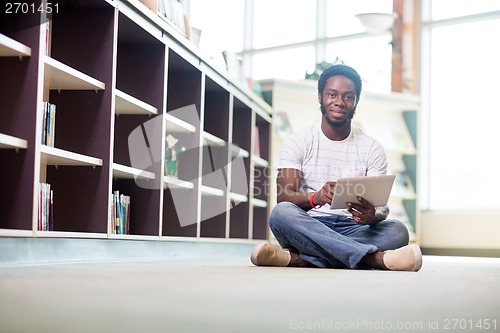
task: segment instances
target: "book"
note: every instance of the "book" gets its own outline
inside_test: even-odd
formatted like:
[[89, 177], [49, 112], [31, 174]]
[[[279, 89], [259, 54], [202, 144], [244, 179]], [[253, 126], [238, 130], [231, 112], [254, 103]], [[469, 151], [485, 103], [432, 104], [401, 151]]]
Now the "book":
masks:
[[55, 105], [44, 101], [43, 106], [42, 125], [41, 144], [49, 146], [54, 147], [55, 141], [55, 127], [56, 107]]
[[38, 231], [52, 231], [54, 222], [54, 192], [50, 184], [46, 183], [39, 183], [39, 196], [38, 219]]
[[253, 154], [256, 156], [260, 157], [260, 143], [259, 132], [259, 128], [260, 127], [256, 126], [254, 128], [254, 139]]
[[122, 194], [117, 190], [112, 193], [111, 198], [111, 213], [110, 220], [112, 224], [111, 227], [111, 232], [114, 234], [129, 234], [130, 226], [130, 196]]

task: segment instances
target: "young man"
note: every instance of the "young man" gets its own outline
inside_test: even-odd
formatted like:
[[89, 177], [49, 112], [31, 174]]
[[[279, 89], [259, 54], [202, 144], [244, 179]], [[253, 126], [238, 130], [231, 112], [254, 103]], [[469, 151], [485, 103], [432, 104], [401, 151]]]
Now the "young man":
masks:
[[259, 266], [275, 266], [367, 269], [371, 268], [410, 271], [418, 271], [423, 263], [420, 248], [415, 244], [409, 245], [409, 232], [401, 221], [387, 219], [389, 207], [375, 207], [362, 197], [358, 197], [358, 202], [349, 203], [346, 209], [334, 210], [330, 209], [336, 179], [343, 177], [383, 175], [387, 173], [387, 161], [384, 149], [378, 142], [351, 124], [362, 89], [362, 80], [354, 69], [345, 65], [333, 65], [322, 73], [318, 82], [318, 97], [322, 115], [321, 122], [290, 136], [283, 145], [280, 155], [277, 179], [278, 203], [272, 210], [269, 221], [270, 228], [282, 248], [266, 243], [257, 244], [251, 255], [252, 264]]

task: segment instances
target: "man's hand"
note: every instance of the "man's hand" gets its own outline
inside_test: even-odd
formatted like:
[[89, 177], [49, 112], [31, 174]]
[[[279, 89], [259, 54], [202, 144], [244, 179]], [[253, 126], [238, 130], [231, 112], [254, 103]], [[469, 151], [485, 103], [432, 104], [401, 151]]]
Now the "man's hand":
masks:
[[358, 196], [357, 198], [360, 203], [354, 203], [350, 202], [346, 204], [349, 206], [348, 210], [352, 215], [353, 220], [358, 223], [364, 225], [369, 225], [374, 224], [379, 221], [376, 217], [376, 211], [374, 206], [369, 202], [363, 198]]
[[331, 204], [332, 198], [333, 198], [334, 188], [336, 184], [336, 182], [332, 181], [327, 181], [320, 190], [316, 192], [313, 198], [313, 203], [316, 205], [322, 206], [325, 204]]

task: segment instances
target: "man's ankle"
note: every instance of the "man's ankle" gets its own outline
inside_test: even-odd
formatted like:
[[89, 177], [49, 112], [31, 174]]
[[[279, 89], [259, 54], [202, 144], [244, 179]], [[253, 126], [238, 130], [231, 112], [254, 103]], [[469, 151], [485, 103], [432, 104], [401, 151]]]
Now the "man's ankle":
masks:
[[290, 263], [286, 266], [289, 267], [314, 267], [313, 265], [303, 260], [298, 252], [290, 251], [289, 251], [291, 258]]
[[361, 264], [370, 268], [380, 269], [382, 270], [386, 270], [388, 269], [385, 265], [383, 260], [384, 254], [383, 252], [373, 252], [375, 253], [370, 253], [366, 255], [362, 258], [360, 262]]

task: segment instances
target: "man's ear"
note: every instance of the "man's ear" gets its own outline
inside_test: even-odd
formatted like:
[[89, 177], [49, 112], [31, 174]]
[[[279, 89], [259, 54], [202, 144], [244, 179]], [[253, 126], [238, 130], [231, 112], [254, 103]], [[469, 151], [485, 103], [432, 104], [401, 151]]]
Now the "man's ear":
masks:
[[321, 93], [318, 92], [318, 101], [321, 105]]

